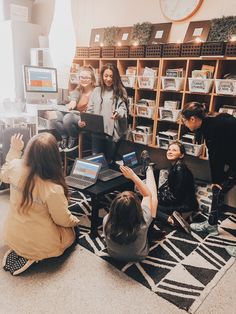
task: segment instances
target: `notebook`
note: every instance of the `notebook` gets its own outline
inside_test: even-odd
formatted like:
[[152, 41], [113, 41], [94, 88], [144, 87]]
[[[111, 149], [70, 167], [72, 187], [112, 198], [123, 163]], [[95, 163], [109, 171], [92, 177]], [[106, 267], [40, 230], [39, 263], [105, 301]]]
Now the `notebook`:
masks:
[[131, 152], [129, 153], [128, 153], [122, 156], [123, 161], [124, 165], [124, 166], [128, 166], [129, 167], [138, 175], [142, 174], [140, 172], [142, 168], [142, 164], [141, 166], [138, 162], [137, 156], [135, 152]]
[[100, 169], [101, 169], [101, 164], [96, 163], [82, 159], [77, 158], [74, 162], [73, 168], [72, 169], [70, 175], [65, 178], [67, 185], [78, 189], [85, 189], [92, 185], [96, 183]]
[[82, 129], [93, 132], [94, 133], [104, 133], [104, 123], [103, 116], [101, 115], [94, 114], [85, 112], [81, 112], [80, 114], [81, 118], [81, 121], [84, 121], [86, 124], [86, 126]]
[[99, 174], [98, 179], [105, 182], [120, 176], [122, 176], [122, 173], [118, 171], [112, 170], [114, 169], [109, 169], [109, 166], [105, 157], [103, 153], [102, 153], [91, 156], [85, 158], [87, 160], [102, 164], [101, 165], [101, 169]]

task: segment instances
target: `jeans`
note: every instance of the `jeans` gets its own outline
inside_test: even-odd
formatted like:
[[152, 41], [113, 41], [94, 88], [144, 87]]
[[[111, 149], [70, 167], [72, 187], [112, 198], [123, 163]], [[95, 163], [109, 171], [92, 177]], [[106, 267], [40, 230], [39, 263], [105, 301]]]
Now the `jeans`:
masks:
[[222, 190], [221, 190], [217, 188], [213, 188], [212, 192], [213, 192], [212, 202], [211, 206], [210, 215], [208, 221], [210, 225], [217, 225], [218, 221], [219, 213], [220, 208], [223, 203], [224, 198], [226, 193], [233, 188], [234, 185], [236, 185], [236, 174], [232, 174], [221, 184]]
[[109, 136], [105, 136], [96, 134], [92, 134], [92, 152], [93, 154], [104, 153], [105, 156], [108, 162], [108, 163], [115, 162], [117, 153], [120, 145], [120, 142], [114, 142], [113, 138]]
[[57, 116], [57, 120], [54, 121], [54, 126], [58, 133], [59, 133], [61, 137], [68, 137], [77, 138], [79, 133], [80, 129], [78, 125], [78, 122], [80, 118], [79, 114], [71, 113], [67, 113], [65, 114], [59, 111], [56, 112]]

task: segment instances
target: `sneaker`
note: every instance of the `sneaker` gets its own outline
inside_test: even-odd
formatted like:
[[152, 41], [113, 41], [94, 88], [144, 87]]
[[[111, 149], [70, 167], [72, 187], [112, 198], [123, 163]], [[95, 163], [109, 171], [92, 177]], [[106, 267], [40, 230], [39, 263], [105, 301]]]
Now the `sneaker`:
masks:
[[62, 137], [62, 140], [60, 142], [60, 146], [59, 146], [63, 151], [67, 146], [67, 138], [66, 137]]
[[203, 221], [205, 222], [198, 223], [194, 223], [190, 224], [190, 226], [191, 230], [199, 232], [204, 231], [205, 231], [211, 235], [211, 236], [215, 236], [219, 235], [218, 226], [216, 225], [211, 225], [207, 222], [209, 221]]
[[3, 268], [5, 271], [9, 271], [11, 266], [12, 266], [19, 256], [17, 255], [15, 251], [11, 250], [8, 250], [5, 254], [3, 258], [2, 264]]
[[179, 212], [175, 211], [174, 211], [171, 216], [172, 221], [173, 219], [174, 225], [175, 226], [182, 228], [187, 234], [191, 234], [191, 230], [190, 226], [187, 221], [183, 218]]
[[29, 260], [23, 257], [19, 256], [18, 257], [14, 263], [10, 268], [10, 273], [14, 276], [19, 274], [23, 272], [31, 266], [35, 261], [33, 260]]
[[154, 163], [152, 163], [150, 156], [147, 150], [145, 150], [141, 152], [140, 159], [142, 165], [142, 169], [140, 171], [141, 175], [143, 175], [143, 177], [146, 173], [146, 169], [147, 171], [148, 166], [154, 166]]
[[236, 246], [226, 246], [226, 248], [225, 248], [228, 254], [232, 256], [232, 257], [236, 257]]
[[77, 148], [78, 146], [78, 139], [76, 138], [69, 137], [67, 148], [67, 152], [69, 150], [71, 151]]

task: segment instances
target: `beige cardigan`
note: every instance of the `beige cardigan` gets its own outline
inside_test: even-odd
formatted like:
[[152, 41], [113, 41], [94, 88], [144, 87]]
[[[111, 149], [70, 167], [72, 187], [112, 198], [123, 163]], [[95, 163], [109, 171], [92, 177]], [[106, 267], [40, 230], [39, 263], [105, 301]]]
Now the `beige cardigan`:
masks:
[[5, 243], [19, 255], [31, 260], [40, 260], [61, 255], [75, 240], [75, 233], [73, 227], [79, 224], [78, 218], [72, 215], [68, 209], [68, 202], [66, 198], [62, 187], [49, 181], [44, 181], [37, 179], [33, 195], [33, 203], [27, 214], [20, 214], [17, 209], [21, 200], [21, 184], [27, 173], [27, 169], [23, 164], [23, 160], [19, 159], [21, 155], [20, 151], [10, 149], [6, 158], [6, 162], [2, 167], [0, 174], [0, 179], [6, 183], [10, 183], [10, 210], [4, 226], [4, 237]]

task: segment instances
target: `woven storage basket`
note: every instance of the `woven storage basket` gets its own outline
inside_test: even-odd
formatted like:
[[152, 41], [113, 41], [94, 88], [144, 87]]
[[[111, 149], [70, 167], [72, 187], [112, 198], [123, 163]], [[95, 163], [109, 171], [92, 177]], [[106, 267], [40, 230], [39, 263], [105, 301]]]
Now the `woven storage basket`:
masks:
[[150, 58], [160, 58], [162, 54], [162, 44], [155, 44], [151, 45], [148, 45], [146, 46], [145, 57]]
[[130, 46], [130, 58], [143, 58], [145, 55], [145, 46]]
[[226, 56], [236, 56], [236, 42], [227, 42], [226, 46], [225, 55]]
[[173, 43], [167, 43], [169, 44], [165, 44], [163, 45], [162, 56], [163, 58], [168, 57], [178, 57], [180, 56], [181, 48], [181, 44]]
[[76, 58], [88, 58], [89, 56], [89, 47], [76, 47], [75, 59]]
[[129, 46], [119, 46], [121, 47], [116, 47], [115, 50], [115, 57], [118, 58], [128, 58], [129, 56]]
[[225, 43], [223, 42], [207, 42], [202, 44], [202, 48], [201, 55], [204, 56], [209, 56], [224, 55], [225, 49]]
[[89, 47], [89, 58], [100, 58], [101, 56], [101, 48], [99, 47]]
[[181, 49], [181, 57], [199, 57], [201, 55], [201, 51], [202, 43], [183, 43]]
[[115, 56], [115, 47], [111, 46], [106, 46], [102, 47], [102, 57], [105, 58], [114, 58]]

